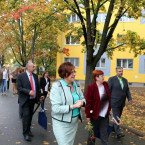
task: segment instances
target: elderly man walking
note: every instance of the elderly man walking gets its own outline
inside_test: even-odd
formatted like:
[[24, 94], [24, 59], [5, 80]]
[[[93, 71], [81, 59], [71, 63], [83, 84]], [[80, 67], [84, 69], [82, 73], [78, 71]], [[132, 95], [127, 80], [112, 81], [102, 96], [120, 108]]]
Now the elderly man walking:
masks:
[[[114, 76], [110, 78], [109, 78], [108, 82], [110, 90], [111, 96], [111, 105], [113, 113], [113, 115], [118, 122], [118, 117], [120, 118], [122, 114], [123, 109], [125, 105], [126, 97], [130, 103], [132, 100], [132, 99], [128, 85], [128, 81], [123, 76], [122, 78], [123, 72], [123, 68], [121, 67], [117, 67], [116, 70], [116, 76]], [[123, 137], [124, 137], [124, 134], [122, 134], [118, 125], [114, 123], [113, 126], [118, 138]]]
[[33, 135], [31, 131], [31, 125], [33, 113], [33, 111], [35, 103], [38, 103], [40, 99], [43, 99], [43, 97], [40, 98], [39, 91], [38, 77], [37, 75], [33, 73], [35, 69], [35, 67], [33, 63], [32, 62], [28, 62], [26, 66], [26, 72], [19, 74], [17, 78], [17, 87], [19, 96], [19, 100], [18, 100], [20, 107], [21, 107], [23, 116], [22, 115], [23, 131], [24, 139], [27, 141], [31, 141], [31, 137], [33, 137]]

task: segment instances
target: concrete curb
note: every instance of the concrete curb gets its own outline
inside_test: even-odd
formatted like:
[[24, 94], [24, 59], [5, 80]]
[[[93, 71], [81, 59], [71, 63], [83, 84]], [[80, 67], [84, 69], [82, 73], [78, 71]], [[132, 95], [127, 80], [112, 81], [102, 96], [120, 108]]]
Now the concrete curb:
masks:
[[[120, 125], [120, 127], [124, 129], [129, 129], [127, 130], [141, 137], [145, 137], [145, 133], [142, 132], [134, 129], [130, 127], [124, 125]], [[110, 125], [113, 125], [113, 121], [111, 121], [111, 118], [109, 122], [110, 122]], [[82, 110], [84, 114], [84, 109], [82, 109]]]
[[[129, 129], [127, 130], [141, 137], [144, 137], [145, 135], [145, 133], [142, 132], [129, 127], [124, 125], [120, 125], [120, 127], [124, 129]], [[110, 120], [111, 124], [113, 124], [112, 120], [111, 122]]]
[[144, 137], [145, 135], [145, 133], [142, 132], [129, 127], [124, 125], [120, 125], [120, 127], [124, 129], [129, 129], [127, 130], [139, 136]]

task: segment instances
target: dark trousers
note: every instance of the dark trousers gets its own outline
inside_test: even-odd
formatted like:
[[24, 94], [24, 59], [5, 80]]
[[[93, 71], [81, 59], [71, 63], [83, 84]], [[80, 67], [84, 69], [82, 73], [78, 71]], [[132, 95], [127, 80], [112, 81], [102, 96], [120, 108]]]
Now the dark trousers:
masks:
[[29, 134], [30, 130], [31, 124], [33, 113], [35, 102], [35, 100], [31, 99], [32, 100], [28, 100], [28, 103], [27, 101], [21, 109], [22, 109], [22, 114], [23, 114], [22, 118], [23, 126], [23, 134], [24, 136]]
[[22, 112], [22, 108], [20, 104], [19, 105], [19, 117], [22, 118], [23, 114]]
[[[115, 117], [116, 121], [120, 121], [117, 119], [117, 116], [120, 118], [122, 114], [123, 108], [124, 107], [119, 107], [115, 108], [112, 108], [113, 116]], [[113, 126], [115, 131], [117, 135], [121, 134], [121, 132], [119, 126], [115, 123], [113, 123]]]
[[[108, 145], [108, 135], [107, 131], [109, 123], [109, 117], [104, 118], [102, 117], [98, 117], [98, 119], [96, 120], [90, 119], [92, 120], [90, 120], [93, 127], [94, 137], [95, 135], [96, 130], [99, 130], [100, 132], [100, 136], [102, 144], [103, 145]], [[91, 139], [92, 134], [89, 132], [89, 134], [88, 141], [86, 142], [88, 142], [87, 145], [95, 145], [95, 139]]]
[[49, 92], [44, 91], [44, 97], [45, 97], [42, 103], [41, 104], [41, 108], [44, 109], [44, 104], [46, 97], [48, 93]]
[[9, 85], [10, 81], [8, 79], [7, 84], [7, 90], [9, 90]]

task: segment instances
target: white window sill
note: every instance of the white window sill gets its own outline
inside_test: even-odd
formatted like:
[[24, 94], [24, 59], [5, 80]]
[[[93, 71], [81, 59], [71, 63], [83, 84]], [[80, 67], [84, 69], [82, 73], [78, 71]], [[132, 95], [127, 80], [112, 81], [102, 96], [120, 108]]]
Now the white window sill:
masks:
[[126, 23], [136, 22], [134, 21], [118, 21], [123, 23], [125, 22]]
[[123, 68], [123, 70], [133, 70], [133, 68]]
[[95, 69], [105, 69], [105, 67], [95, 67]]

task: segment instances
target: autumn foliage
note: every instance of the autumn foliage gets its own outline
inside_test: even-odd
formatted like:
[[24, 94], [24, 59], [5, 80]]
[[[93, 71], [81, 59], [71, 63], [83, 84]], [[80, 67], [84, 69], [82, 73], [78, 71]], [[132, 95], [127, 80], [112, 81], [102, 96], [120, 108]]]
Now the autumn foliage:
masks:
[[[10, 53], [11, 52], [12, 53], [14, 57], [14, 61], [18, 63], [22, 66], [25, 66], [27, 61], [30, 59], [35, 60], [35, 62], [38, 67], [42, 66], [46, 69], [49, 67], [55, 67], [56, 58], [56, 54], [58, 50], [60, 50], [58, 43], [57, 37], [60, 31], [64, 31], [68, 28], [67, 23], [66, 17], [54, 11], [55, 10], [50, 7], [52, 7], [48, 0], [28, 1], [16, 1], [13, 3], [9, 0], [6, 2], [8, 3], [1, 2], [1, 9], [0, 13], [2, 16], [0, 19], [0, 31], [2, 32], [0, 36], [0, 47]], [[69, 53], [64, 52], [67, 54], [65, 55], [69, 55]]]

